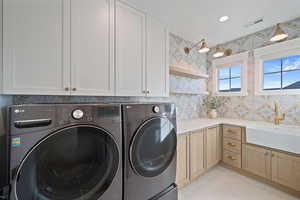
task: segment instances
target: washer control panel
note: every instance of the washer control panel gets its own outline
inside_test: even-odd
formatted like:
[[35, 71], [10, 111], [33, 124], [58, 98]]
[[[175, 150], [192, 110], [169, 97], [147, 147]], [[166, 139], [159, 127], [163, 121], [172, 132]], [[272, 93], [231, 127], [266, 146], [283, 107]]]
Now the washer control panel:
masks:
[[74, 119], [79, 120], [83, 118], [84, 114], [85, 113], [81, 110], [79, 109], [77, 109], [72, 112], [72, 116]]

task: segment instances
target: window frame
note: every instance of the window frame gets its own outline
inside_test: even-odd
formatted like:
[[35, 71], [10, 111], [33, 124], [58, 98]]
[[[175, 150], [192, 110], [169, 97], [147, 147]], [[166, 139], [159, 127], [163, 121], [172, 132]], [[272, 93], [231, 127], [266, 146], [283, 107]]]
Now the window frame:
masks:
[[300, 55], [300, 38], [296, 39], [295, 39], [271, 45], [254, 50], [255, 70], [255, 95], [300, 95], [300, 89], [283, 89], [265, 90], [264, 87], [264, 61], [275, 59], [279, 59], [287, 57], [292, 56]]
[[[212, 61], [213, 71], [213, 94], [217, 96], [246, 96], [248, 95], [247, 90], [247, 83], [248, 65], [249, 51], [222, 58], [216, 59]], [[224, 92], [219, 91], [219, 69], [222, 68], [234, 67], [235, 66], [241, 66], [241, 72], [240, 76], [241, 84], [241, 89], [240, 91], [236, 91]]]

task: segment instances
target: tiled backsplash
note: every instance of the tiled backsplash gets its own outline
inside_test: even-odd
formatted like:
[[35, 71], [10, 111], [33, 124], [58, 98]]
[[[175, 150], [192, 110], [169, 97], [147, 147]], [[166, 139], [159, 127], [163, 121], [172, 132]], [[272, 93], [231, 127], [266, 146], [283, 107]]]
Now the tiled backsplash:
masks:
[[[270, 45], [269, 39], [273, 28], [270, 28], [265, 30], [249, 35], [221, 45], [221, 47], [233, 49], [233, 54], [235, 54], [246, 51], [250, 51], [249, 63], [248, 70], [249, 68], [248, 77], [248, 96], [242, 97], [227, 97], [227, 103], [219, 109], [220, 114], [222, 117], [226, 117], [244, 119], [253, 120], [272, 121], [274, 113], [274, 101], [280, 103], [282, 111], [286, 113], [286, 119], [281, 123], [296, 125], [300, 125], [300, 96], [278, 96], [280, 95], [272, 96], [254, 96], [254, 61], [252, 50], [265, 46]], [[289, 34], [289, 39], [294, 39], [300, 37], [300, 18], [282, 24], [282, 28]], [[211, 65], [212, 57], [211, 52], [208, 58], [209, 67]], [[212, 85], [210, 79], [209, 83], [210, 87]]]
[[256, 96], [250, 95], [252, 96], [240, 97], [228, 97], [227, 103], [219, 109], [220, 115], [223, 117], [242, 119], [252, 120], [259, 121], [267, 121], [272, 122], [274, 118], [274, 102], [278, 102], [280, 104], [282, 112], [286, 113], [286, 119], [280, 123], [294, 125], [300, 125], [300, 95], [294, 96]]
[[[171, 95], [170, 98], [156, 98], [134, 97], [85, 97], [63, 96], [8, 96], [0, 95], [0, 107], [3, 108], [8, 105], [13, 104], [21, 104], [44, 103], [101, 103], [124, 102], [167, 102], [171, 101], [176, 103], [177, 107], [178, 119], [186, 119], [198, 117], [203, 113], [202, 104], [202, 96], [180, 95]], [[206, 63], [206, 56], [200, 54], [195, 51], [191, 52], [191, 55], [187, 56], [185, 55], [183, 50], [185, 46], [190, 46], [192, 44], [177, 36], [170, 34], [170, 63], [175, 64], [180, 61], [191, 65], [194, 67], [200, 67], [205, 73], [207, 72]], [[195, 80], [173, 76], [170, 76], [170, 87], [173, 88], [194, 90], [199, 90], [201, 89], [206, 90], [206, 81], [202, 80]]]

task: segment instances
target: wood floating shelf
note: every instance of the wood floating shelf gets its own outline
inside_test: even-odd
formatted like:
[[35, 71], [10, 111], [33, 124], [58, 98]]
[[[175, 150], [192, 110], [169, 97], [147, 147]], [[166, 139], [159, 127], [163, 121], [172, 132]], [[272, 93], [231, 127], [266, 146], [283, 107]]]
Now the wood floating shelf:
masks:
[[179, 90], [170, 90], [170, 93], [173, 94], [177, 94], [192, 95], [207, 95], [210, 93], [206, 91], [202, 92], [191, 91]]
[[184, 67], [173, 65], [171, 65], [170, 68], [170, 74], [186, 77], [194, 79], [206, 79], [210, 77], [206, 74], [203, 74], [200, 70], [191, 68]]

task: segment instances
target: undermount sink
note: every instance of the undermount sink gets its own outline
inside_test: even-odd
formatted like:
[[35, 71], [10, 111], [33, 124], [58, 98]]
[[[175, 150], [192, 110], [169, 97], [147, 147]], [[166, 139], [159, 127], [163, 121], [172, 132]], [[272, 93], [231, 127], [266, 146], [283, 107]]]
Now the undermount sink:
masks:
[[299, 127], [287, 126], [276, 126], [278, 125], [268, 126], [255, 125], [247, 127], [246, 135], [246, 139], [247, 143], [259, 145], [276, 149], [294, 153], [299, 154], [300, 154], [300, 131]]

